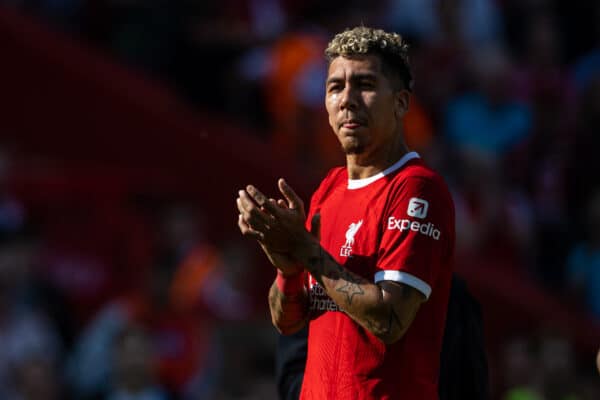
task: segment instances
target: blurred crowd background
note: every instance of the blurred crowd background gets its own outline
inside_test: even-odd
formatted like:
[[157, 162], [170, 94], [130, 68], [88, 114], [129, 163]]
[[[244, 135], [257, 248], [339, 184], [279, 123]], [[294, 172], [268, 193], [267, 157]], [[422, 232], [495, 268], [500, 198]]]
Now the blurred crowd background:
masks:
[[600, 3], [596, 1], [506, 0], [220, 0], [0, 0], [0, 398], [21, 400], [86, 399], [276, 399], [273, 364], [276, 335], [269, 322], [266, 294], [274, 273], [253, 243], [242, 241], [236, 229], [235, 191], [251, 181], [274, 195], [275, 177], [284, 176], [307, 198], [329, 168], [345, 162], [327, 124], [323, 103], [326, 66], [322, 51], [333, 33], [361, 24], [394, 30], [409, 38], [415, 83], [405, 129], [408, 143], [448, 180], [457, 209], [457, 269], [483, 304], [493, 400], [599, 400], [600, 380], [593, 362], [600, 343], [600, 89]]

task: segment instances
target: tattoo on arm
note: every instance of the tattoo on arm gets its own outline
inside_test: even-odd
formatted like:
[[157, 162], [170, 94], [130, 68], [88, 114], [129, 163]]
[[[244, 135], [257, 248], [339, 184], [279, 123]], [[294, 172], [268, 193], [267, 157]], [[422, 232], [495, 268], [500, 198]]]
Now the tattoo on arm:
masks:
[[[309, 251], [309, 255], [304, 257], [304, 264], [311, 274], [328, 293], [331, 298], [350, 316], [358, 323], [385, 342], [391, 343], [403, 335], [413, 319], [420, 302], [413, 294], [413, 290], [406, 289], [399, 292], [397, 288], [376, 284], [344, 268], [326, 251], [317, 243]], [[396, 309], [394, 305], [389, 303], [389, 296], [395, 293], [396, 302], [400, 301], [404, 304], [400, 309]], [[410, 303], [415, 303], [415, 307], [409, 306]]]
[[335, 291], [345, 294], [345, 302], [347, 306], [352, 305], [353, 297], [364, 295], [364, 290], [361, 284], [369, 283], [366, 280], [346, 270], [337, 263], [329, 253], [324, 250], [322, 246], [318, 245], [318, 249], [316, 249], [315, 254], [311, 255], [307, 260], [308, 268], [316, 279], [323, 285], [322, 278], [326, 277], [332, 280], [336, 281]]
[[305, 291], [295, 295], [286, 295], [281, 292], [275, 283], [272, 284], [268, 299], [273, 323], [281, 333], [291, 333], [305, 324], [308, 316], [308, 297]]
[[280, 315], [282, 311], [282, 302], [283, 294], [276, 288], [272, 289], [269, 298], [269, 304], [271, 312], [275, 315]]
[[355, 295], [359, 295], [359, 296], [364, 294], [364, 290], [359, 284], [362, 280], [357, 279], [349, 274], [345, 274], [344, 279], [338, 287], [336, 287], [336, 291], [342, 293], [346, 294], [346, 301], [347, 305], [351, 305], [353, 299]]
[[385, 326], [382, 326], [383, 322], [378, 322], [375, 316], [370, 316], [365, 319], [365, 327], [371, 332], [381, 337], [391, 335], [396, 325], [397, 326], [402, 329], [402, 323], [400, 319], [396, 313], [393, 307], [390, 307], [389, 317], [387, 318], [387, 322]]

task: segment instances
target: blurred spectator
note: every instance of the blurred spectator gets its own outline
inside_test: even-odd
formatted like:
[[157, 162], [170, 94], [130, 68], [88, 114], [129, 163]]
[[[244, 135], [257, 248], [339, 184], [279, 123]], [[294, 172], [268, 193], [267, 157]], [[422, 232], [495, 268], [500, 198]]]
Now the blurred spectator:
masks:
[[69, 316], [77, 326], [83, 326], [108, 301], [135, 286], [147, 269], [151, 259], [150, 236], [152, 230], [138, 213], [129, 211], [123, 204], [116, 204], [109, 199], [103, 199], [91, 213], [88, 194], [72, 194], [70, 199], [48, 204], [43, 223], [40, 261], [35, 273], [52, 290], [62, 294], [71, 309]]
[[531, 123], [531, 113], [528, 107], [514, 98], [511, 91], [511, 83], [510, 79], [512, 67], [510, 61], [502, 50], [496, 47], [485, 52], [479, 52], [472, 58], [476, 85], [475, 91], [458, 96], [450, 101], [445, 111], [445, 134], [449, 143], [460, 152], [465, 151], [477, 152], [486, 157], [501, 159], [518, 144], [524, 141], [530, 133]]
[[582, 390], [576, 377], [575, 360], [572, 345], [566, 337], [560, 334], [551, 332], [541, 335], [539, 354], [539, 365], [543, 378], [543, 391], [544, 399], [549, 400], [577, 400], [581, 398], [577, 395]]
[[149, 337], [142, 329], [134, 327], [127, 327], [116, 337], [113, 349], [114, 364], [113, 369], [113, 387], [107, 395], [105, 400], [167, 400], [168, 396], [157, 384], [155, 379], [156, 363], [153, 346]]
[[530, 251], [533, 241], [533, 211], [529, 198], [517, 187], [509, 184], [501, 173], [496, 160], [480, 153], [463, 152], [457, 159], [453, 160], [459, 179], [452, 181], [451, 188], [455, 202], [457, 225], [457, 253], [461, 264], [481, 267], [494, 266], [503, 268], [506, 274], [510, 272], [520, 274], [531, 257]]
[[590, 382], [585, 375], [577, 375], [576, 360], [572, 344], [567, 337], [555, 331], [547, 331], [537, 335], [531, 334], [523, 336], [516, 336], [506, 342], [503, 352], [503, 400], [580, 400], [595, 399], [597, 394], [598, 386]]
[[569, 236], [569, 228], [567, 202], [567, 175], [568, 151], [573, 136], [574, 124], [571, 100], [564, 89], [540, 85], [531, 99], [532, 123], [530, 136], [512, 152], [505, 161], [506, 173], [514, 183], [527, 190], [533, 205], [535, 224], [535, 257], [532, 261], [536, 276], [543, 284], [557, 290], [564, 285], [563, 267], [570, 242], [564, 238]]
[[527, 336], [516, 336], [507, 340], [503, 345], [501, 370], [504, 375], [503, 380], [504, 387], [502, 400], [543, 400], [541, 383], [537, 360], [534, 353], [533, 344]]
[[341, 162], [341, 152], [328, 124], [326, 115], [323, 110], [324, 95], [323, 84], [325, 80], [327, 67], [323, 52], [325, 45], [324, 37], [315, 32], [291, 32], [275, 42], [270, 52], [271, 71], [266, 80], [265, 86], [267, 105], [272, 122], [272, 142], [277, 152], [289, 155], [295, 161], [301, 164], [309, 176], [319, 176], [330, 166]]
[[[219, 359], [221, 351], [215, 333], [214, 316], [200, 311], [204, 309], [200, 291], [188, 292], [186, 288], [199, 290], [218, 264], [211, 246], [205, 242], [197, 220], [186, 208], [174, 207], [167, 210], [160, 221], [160, 234], [153, 268], [141, 275], [142, 286], [105, 306], [83, 332], [70, 361], [69, 374], [76, 392], [81, 397], [95, 396], [108, 389], [111, 364], [110, 355], [105, 350], [115, 339], [119, 332], [131, 324], [140, 325], [147, 331], [156, 353], [159, 379], [171, 393], [185, 399], [209, 396], [215, 389], [220, 367]], [[191, 267], [195, 274], [187, 275], [190, 280], [185, 286], [173, 286], [181, 269], [186, 270]]]
[[390, 0], [386, 15], [386, 24], [395, 30], [428, 42], [436, 41], [448, 33], [448, 24], [452, 24], [457, 36], [462, 42], [466, 43], [471, 47], [486, 45], [499, 41], [500, 14], [494, 1], [486, 0]]
[[523, 46], [520, 50], [520, 62], [517, 70], [515, 90], [521, 100], [532, 101], [536, 96], [551, 95], [562, 102], [565, 112], [573, 108], [574, 89], [567, 73], [562, 66], [562, 49], [557, 26], [553, 15], [547, 11], [536, 11], [530, 15], [525, 26], [524, 37], [522, 41]]
[[[29, 378], [35, 379], [38, 372], [45, 378], [46, 363], [53, 365], [60, 362], [62, 347], [59, 336], [52, 322], [40, 307], [30, 301], [29, 297], [32, 288], [31, 271], [32, 249], [30, 239], [15, 233], [0, 240], [0, 341], [2, 345], [0, 349], [0, 398], [6, 398], [20, 391], [29, 391], [31, 382]], [[15, 381], [12, 377], [13, 372], [22, 377], [23, 381]], [[23, 385], [18, 387], [17, 382]]]
[[63, 390], [62, 380], [60, 376], [60, 370], [57, 363], [43, 357], [38, 356], [24, 360], [15, 366], [14, 377], [16, 384], [16, 393], [8, 400], [56, 400], [63, 399], [66, 394]]
[[527, 105], [517, 101], [511, 93], [511, 65], [505, 53], [500, 48], [492, 48], [472, 56], [474, 90], [460, 95], [449, 101], [444, 113], [444, 133], [446, 142], [453, 152], [447, 167], [457, 175], [452, 184], [457, 216], [457, 251], [465, 256], [462, 262], [486, 265], [497, 264], [514, 271], [521, 269], [531, 258], [530, 249], [533, 242], [533, 210], [531, 201], [522, 188], [514, 183], [503, 171], [504, 162], [512, 152], [530, 136], [531, 114]]
[[[435, 126], [439, 128], [442, 124], [444, 108], [449, 99], [456, 95], [459, 89], [463, 86], [465, 78], [465, 59], [470, 50], [460, 32], [462, 22], [459, 18], [460, 1], [451, 1], [418, 2], [427, 5], [416, 14], [423, 18], [431, 14], [431, 19], [439, 32], [431, 37], [427, 38], [416, 37], [412, 42], [411, 59], [414, 75], [418, 77], [414, 90], [420, 101], [429, 112]], [[438, 68], [441, 64], [445, 68]], [[416, 3], [408, 1], [409, 4]], [[414, 11], [421, 7], [417, 7]]]
[[141, 325], [147, 330], [156, 355], [158, 376], [160, 380], [172, 394], [186, 398], [195, 398], [210, 395], [215, 388], [217, 375], [220, 367], [219, 358], [220, 350], [212, 323], [207, 317], [194, 312], [174, 309], [168, 302], [168, 288], [171, 281], [169, 267], [160, 265], [148, 278], [150, 287], [146, 293], [134, 294], [108, 305], [83, 332], [69, 365], [69, 375], [76, 391], [80, 397], [96, 396], [106, 390], [110, 385], [110, 375], [111, 365], [110, 356], [105, 350], [123, 328], [131, 324]]
[[433, 144], [435, 139], [435, 133], [433, 123], [431, 116], [421, 103], [414, 93], [410, 99], [409, 108], [403, 120], [404, 126], [404, 136], [408, 147], [411, 149], [423, 154], [427, 152]]

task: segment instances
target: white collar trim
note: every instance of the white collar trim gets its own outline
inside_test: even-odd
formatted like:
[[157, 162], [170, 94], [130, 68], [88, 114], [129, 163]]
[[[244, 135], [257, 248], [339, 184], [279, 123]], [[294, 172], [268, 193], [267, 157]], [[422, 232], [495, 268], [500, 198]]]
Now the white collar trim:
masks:
[[348, 179], [348, 189], [352, 190], [361, 188], [365, 187], [375, 181], [397, 170], [403, 166], [411, 160], [416, 158], [420, 158], [419, 154], [415, 152], [410, 152], [405, 154], [402, 158], [391, 166], [384, 170], [372, 176], [366, 178], [358, 179]]

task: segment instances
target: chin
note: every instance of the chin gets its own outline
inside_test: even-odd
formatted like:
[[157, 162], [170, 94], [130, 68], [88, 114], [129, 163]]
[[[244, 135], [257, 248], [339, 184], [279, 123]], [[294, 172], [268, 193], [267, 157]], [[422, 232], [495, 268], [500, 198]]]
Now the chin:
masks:
[[366, 147], [364, 143], [356, 138], [345, 138], [346, 140], [341, 140], [341, 145], [343, 152], [347, 155], [355, 155], [360, 154], [364, 152]]
[[360, 145], [354, 145], [350, 146], [344, 146], [343, 150], [346, 155], [356, 155], [361, 154], [363, 153], [365, 149], [364, 146]]

